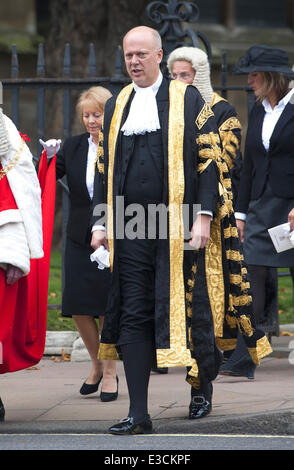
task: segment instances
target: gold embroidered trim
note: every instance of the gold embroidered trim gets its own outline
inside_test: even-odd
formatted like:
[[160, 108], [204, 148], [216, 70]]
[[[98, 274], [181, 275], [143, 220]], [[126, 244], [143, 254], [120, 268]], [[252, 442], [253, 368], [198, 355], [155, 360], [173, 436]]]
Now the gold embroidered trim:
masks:
[[[226, 314], [225, 317], [226, 321], [230, 328], [235, 329], [237, 325], [237, 321], [236, 317], [228, 314]], [[229, 302], [229, 310], [232, 311], [233, 309], [233, 301]], [[232, 298], [231, 299], [232, 301]]]
[[[251, 320], [247, 317], [245, 315], [241, 315], [239, 319], [238, 317], [238, 322], [241, 327], [249, 337], [253, 335], [254, 331], [253, 326], [252, 328]], [[249, 302], [246, 299], [242, 299], [242, 303], [239, 305], [244, 305], [243, 301], [247, 303]], [[243, 296], [246, 297], [250, 297], [251, 300], [249, 301], [253, 301], [252, 300], [250, 296]], [[239, 299], [241, 299], [240, 296]], [[236, 305], [235, 302], [234, 305]]]
[[[252, 302], [252, 297], [249, 295], [245, 295], [244, 293], [244, 295], [236, 297], [233, 297], [233, 305], [236, 306], [248, 305], [249, 304]], [[242, 316], [240, 317], [241, 321], [241, 325], [244, 317], [244, 322], [248, 319], [246, 316]]]
[[214, 116], [214, 114], [210, 107], [209, 107], [207, 103], [205, 103], [203, 107], [197, 117], [195, 122], [199, 130], [202, 128], [210, 117]]
[[117, 138], [121, 124], [124, 109], [128, 101], [133, 89], [133, 85], [131, 84], [124, 88], [119, 94], [117, 98], [114, 113], [111, 121], [108, 140], [109, 147], [108, 152], [109, 165], [108, 170], [108, 181], [107, 202], [108, 206], [107, 223], [107, 227], [108, 241], [110, 253], [110, 270], [113, 270], [114, 249], [113, 236], [114, 238], [113, 215], [113, 173], [114, 169], [115, 153]]
[[233, 238], [238, 238], [239, 236], [237, 227], [234, 227], [230, 225], [230, 226], [224, 229], [224, 237], [226, 238], [235, 237]]
[[187, 382], [188, 383], [194, 388], [198, 390], [200, 389], [200, 378], [198, 377], [192, 377], [188, 376], [186, 380]]
[[220, 219], [218, 215], [217, 219], [213, 219], [211, 226], [211, 232], [210, 239], [206, 247], [205, 253], [206, 278], [208, 291], [213, 318], [215, 336], [222, 336], [223, 332], [223, 326], [225, 306], [225, 292], [223, 271], [222, 262], [222, 245], [220, 227]]
[[99, 173], [104, 174], [104, 160], [103, 141], [103, 134], [100, 130], [99, 132], [98, 144], [97, 151], [97, 156], [96, 160], [97, 166]]
[[233, 129], [238, 129], [242, 130], [242, 127], [240, 121], [235, 117], [231, 117], [224, 121], [219, 128], [219, 130], [220, 132], [225, 131], [230, 131]]
[[248, 282], [244, 282], [243, 280], [243, 276], [241, 275], [230, 274], [230, 283], [235, 285], [239, 285], [240, 286], [242, 291], [244, 291], [250, 288], [250, 283]]
[[232, 250], [228, 250], [226, 251], [227, 257], [230, 260], [239, 262], [244, 260], [244, 256], [238, 251]]
[[[211, 132], [207, 134], [199, 134], [197, 137], [196, 141], [199, 146], [206, 145], [216, 145], [220, 144], [220, 139], [219, 135], [213, 132]], [[220, 156], [221, 154], [220, 149], [221, 148], [217, 147], [218, 149], [217, 156]], [[218, 159], [215, 156], [214, 160]]]
[[213, 160], [209, 159], [204, 163], [199, 163], [197, 167], [197, 171], [201, 174], [209, 165], [212, 161]]
[[230, 169], [234, 167], [234, 161], [236, 158], [240, 143], [239, 140], [235, 134], [231, 131], [220, 131], [221, 140], [222, 140], [223, 149], [222, 156], [225, 161]]
[[216, 344], [221, 350], [226, 351], [230, 350], [235, 349], [237, 342], [237, 338], [232, 338], [228, 339], [216, 337]]
[[215, 106], [218, 102], [223, 101], [228, 101], [220, 95], [218, 93], [214, 92], [212, 98], [210, 105], [210, 106], [212, 109], [214, 105]]
[[252, 359], [256, 365], [260, 365], [260, 360], [273, 352], [272, 348], [266, 336], [264, 336], [258, 340], [257, 339], [256, 348], [248, 348], [248, 350]]
[[[232, 212], [233, 214], [233, 207], [232, 200], [230, 199], [225, 200], [225, 201], [224, 205], [220, 207], [220, 217], [223, 218], [230, 215]], [[237, 253], [238, 253], [237, 255], [233, 254], [236, 253], [231, 251], [232, 255], [230, 256], [234, 256], [239, 257], [238, 260], [236, 257], [235, 261], [239, 260], [240, 257], [240, 253], [238, 252], [236, 252]], [[228, 193], [227, 198], [229, 198], [229, 194]], [[224, 194], [225, 193], [221, 194], [224, 195]], [[228, 251], [227, 252], [228, 254]]]
[[182, 209], [185, 187], [183, 153], [184, 135], [184, 98], [187, 85], [179, 81], [175, 80], [170, 83], [169, 94], [170, 100], [168, 138], [168, 151], [169, 161], [168, 170], [169, 192], [169, 222], [170, 244], [170, 348], [157, 350], [157, 363], [159, 367], [166, 366], [187, 366], [192, 365], [192, 360], [190, 352], [187, 346], [186, 329], [186, 312], [184, 278], [183, 270], [184, 242], [184, 227]]
[[20, 158], [24, 148], [25, 143], [25, 139], [21, 139], [21, 142], [19, 150], [16, 153], [13, 159], [6, 167], [1, 169], [0, 172], [0, 180], [5, 177], [10, 170], [16, 165]]
[[199, 389], [200, 387], [200, 382], [199, 371], [197, 363], [195, 359], [193, 359], [192, 366], [188, 373], [188, 375], [186, 381], [194, 388]]
[[98, 354], [97, 358], [103, 360], [119, 360], [119, 358], [115, 345], [113, 344], [100, 343]]

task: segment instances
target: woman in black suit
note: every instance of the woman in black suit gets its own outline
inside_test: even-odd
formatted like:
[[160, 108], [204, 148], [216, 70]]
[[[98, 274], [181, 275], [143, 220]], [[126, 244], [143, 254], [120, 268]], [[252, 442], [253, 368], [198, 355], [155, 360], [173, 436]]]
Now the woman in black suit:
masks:
[[[86, 130], [83, 134], [71, 137], [66, 140], [61, 151], [57, 151], [56, 170], [57, 180], [66, 175], [69, 190], [70, 208], [67, 230], [65, 257], [65, 283], [62, 302], [62, 315], [66, 317], [72, 317], [91, 358], [92, 366], [89, 376], [80, 389], [81, 395], [86, 395], [96, 392], [102, 379], [102, 384], [100, 397], [102, 401], [111, 401], [117, 399], [118, 387], [118, 379], [116, 375], [116, 362], [112, 360], [101, 361], [97, 359], [100, 335], [107, 298], [109, 277], [108, 269], [100, 270], [96, 262], [91, 262], [90, 256], [93, 251], [90, 246], [91, 234], [90, 221], [92, 214], [92, 204], [94, 177], [99, 139], [99, 133], [101, 128], [105, 103], [113, 95], [106, 89], [97, 85], [82, 93], [77, 104], [77, 111]], [[59, 141], [51, 139], [45, 143], [41, 142], [48, 154], [54, 150]], [[99, 317], [99, 329], [95, 319]]]
[[[253, 309], [257, 324], [262, 325], [264, 313], [267, 274], [269, 267], [290, 267], [291, 275], [294, 283], [294, 248], [277, 254], [267, 229], [287, 222], [289, 213], [294, 205], [294, 89], [290, 89], [289, 84], [294, 77], [294, 73], [289, 66], [287, 53], [282, 50], [266, 46], [253, 46], [247, 52], [245, 56], [241, 58], [234, 73], [241, 74], [248, 74], [248, 82], [251, 86], [256, 97], [256, 103], [250, 113], [244, 153], [244, 163], [240, 183], [237, 202], [235, 208], [235, 215], [241, 241], [244, 242], [244, 256], [250, 273], [253, 301]], [[222, 366], [223, 371], [232, 372], [238, 375], [248, 375], [253, 368], [250, 357], [245, 358], [235, 350], [230, 360]]]

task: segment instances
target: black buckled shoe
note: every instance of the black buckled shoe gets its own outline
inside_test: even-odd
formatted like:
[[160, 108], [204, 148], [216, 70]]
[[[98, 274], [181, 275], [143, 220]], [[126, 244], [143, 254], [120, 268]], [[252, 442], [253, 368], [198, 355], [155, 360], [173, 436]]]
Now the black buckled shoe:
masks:
[[151, 434], [153, 431], [152, 422], [149, 418], [136, 424], [133, 417], [129, 417], [122, 420], [115, 425], [109, 428], [109, 433], [117, 435], [121, 435], [144, 434]]
[[4, 421], [5, 415], [5, 409], [2, 401], [0, 397], [0, 421]]
[[189, 419], [199, 419], [203, 417], [208, 415], [211, 411], [212, 407], [212, 399], [213, 387], [210, 381], [204, 388], [203, 390], [199, 390], [191, 389], [191, 401], [189, 407]]
[[195, 396], [190, 399], [192, 400], [191, 401], [189, 407], [189, 419], [199, 419], [203, 417], [208, 415], [211, 411], [212, 407], [211, 402], [207, 401], [204, 396]]

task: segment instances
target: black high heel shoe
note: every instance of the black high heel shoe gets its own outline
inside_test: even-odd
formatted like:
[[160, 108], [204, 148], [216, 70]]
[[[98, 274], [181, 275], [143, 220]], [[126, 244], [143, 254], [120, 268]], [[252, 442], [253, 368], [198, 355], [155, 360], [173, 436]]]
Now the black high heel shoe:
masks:
[[104, 402], [108, 402], [116, 400], [118, 396], [118, 383], [119, 381], [118, 376], [116, 376], [117, 388], [116, 392], [105, 392], [101, 391], [100, 396], [101, 401]]
[[99, 385], [103, 377], [103, 375], [101, 375], [101, 376], [96, 384], [86, 384], [88, 383], [84, 382], [80, 390], [80, 394], [83, 395], [88, 395], [97, 392], [98, 390]]
[[5, 415], [5, 409], [2, 401], [0, 397], [0, 421], [4, 421]]

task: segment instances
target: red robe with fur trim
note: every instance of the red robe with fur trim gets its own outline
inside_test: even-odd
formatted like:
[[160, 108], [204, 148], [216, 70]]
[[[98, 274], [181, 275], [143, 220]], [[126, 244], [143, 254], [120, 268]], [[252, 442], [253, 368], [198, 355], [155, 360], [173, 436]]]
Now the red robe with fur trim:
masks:
[[[43, 245], [44, 257], [40, 259], [30, 259], [30, 273], [11, 285], [6, 284], [6, 272], [3, 265], [0, 269], [0, 374], [28, 368], [38, 363], [42, 357], [45, 345], [47, 313], [47, 304], [50, 254], [54, 215], [55, 196], [55, 160], [47, 169], [47, 157], [44, 151], [40, 161], [38, 176], [41, 188], [42, 200], [42, 213]], [[18, 210], [17, 206], [6, 176], [0, 180], [0, 215], [7, 211]]]

